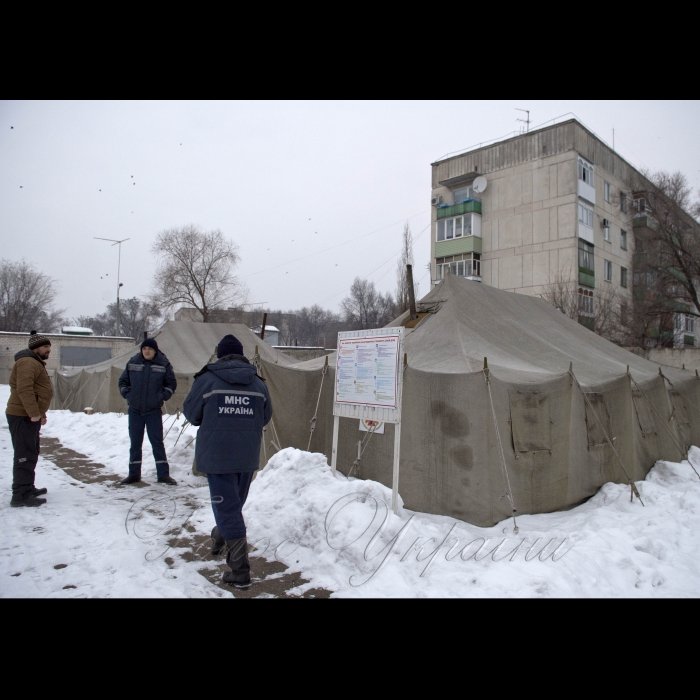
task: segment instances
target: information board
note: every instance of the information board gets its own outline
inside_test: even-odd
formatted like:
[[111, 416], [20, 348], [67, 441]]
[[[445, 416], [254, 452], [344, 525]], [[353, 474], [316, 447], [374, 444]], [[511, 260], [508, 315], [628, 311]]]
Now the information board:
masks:
[[336, 403], [397, 409], [399, 390], [399, 367], [400, 335], [396, 335], [385, 335], [366, 338], [339, 338], [336, 378], [336, 394], [335, 399]]

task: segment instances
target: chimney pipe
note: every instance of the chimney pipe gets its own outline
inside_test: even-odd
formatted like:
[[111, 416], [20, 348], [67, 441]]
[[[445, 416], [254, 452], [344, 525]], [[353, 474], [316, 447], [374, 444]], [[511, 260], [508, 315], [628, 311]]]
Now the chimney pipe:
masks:
[[148, 337], [148, 331], [144, 331], [143, 333], [144, 339], [145, 341]]
[[260, 337], [262, 341], [263, 340], [265, 335], [266, 323], [268, 314], [264, 312], [264, 315], [261, 333]]
[[416, 310], [416, 306], [414, 292], [413, 278], [412, 269], [412, 265], [408, 264], [407, 267], [407, 281], [408, 287], [409, 301], [410, 315], [412, 321], [418, 318]]

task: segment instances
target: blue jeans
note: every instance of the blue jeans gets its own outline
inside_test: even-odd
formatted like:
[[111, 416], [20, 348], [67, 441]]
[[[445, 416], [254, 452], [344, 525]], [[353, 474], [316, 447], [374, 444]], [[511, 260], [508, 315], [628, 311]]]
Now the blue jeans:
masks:
[[149, 413], [141, 414], [129, 410], [128, 414], [130, 439], [131, 441], [130, 452], [129, 475], [141, 477], [142, 447], [145, 429], [148, 435], [156, 465], [157, 478], [161, 478], [169, 475], [169, 467], [164, 446], [162, 416], [160, 409]]
[[242, 513], [242, 509], [246, 501], [251, 483], [255, 472], [235, 472], [224, 474], [207, 474], [211, 498], [212, 508], [217, 526], [222, 537], [227, 541], [246, 537], [246, 528]]

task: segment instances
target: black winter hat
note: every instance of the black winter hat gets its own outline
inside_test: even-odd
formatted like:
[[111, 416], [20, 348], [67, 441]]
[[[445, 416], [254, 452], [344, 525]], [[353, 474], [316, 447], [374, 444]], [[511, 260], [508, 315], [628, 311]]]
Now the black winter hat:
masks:
[[153, 338], [146, 338], [141, 344], [141, 350], [145, 347], [149, 347], [153, 349], [154, 349], [157, 353], [159, 349], [156, 340]]
[[243, 355], [243, 347], [239, 340], [235, 336], [228, 334], [220, 341], [217, 347], [217, 358], [221, 358], [232, 354]]

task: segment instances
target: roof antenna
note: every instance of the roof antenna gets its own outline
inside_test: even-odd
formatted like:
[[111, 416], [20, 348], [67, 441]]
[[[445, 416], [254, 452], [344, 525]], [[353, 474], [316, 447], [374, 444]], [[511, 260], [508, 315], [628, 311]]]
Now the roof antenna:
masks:
[[515, 107], [516, 111], [521, 111], [527, 113], [527, 119], [517, 118], [516, 121], [518, 121], [522, 122], [526, 124], [526, 133], [529, 133], [529, 129], [531, 121], [530, 116], [530, 111], [524, 109], [516, 108]]

